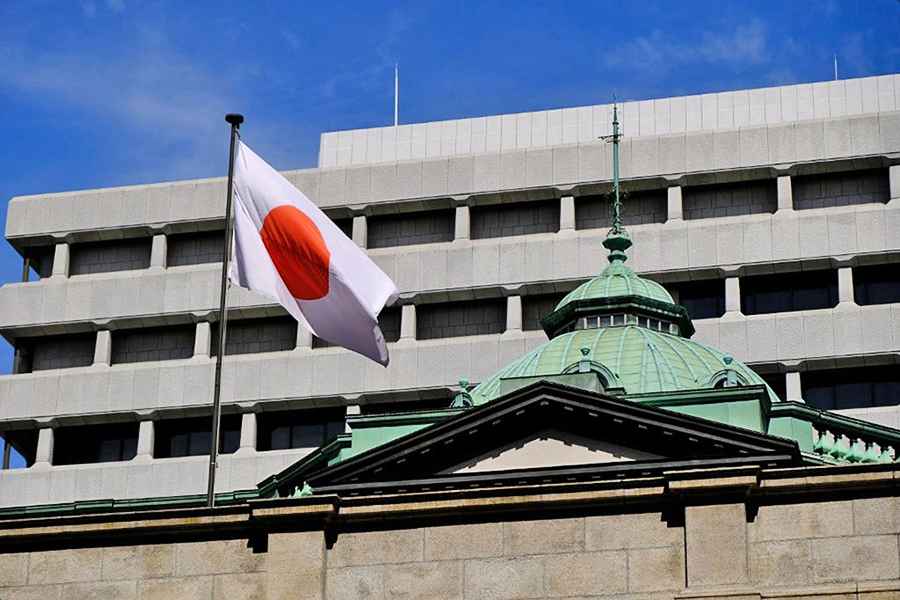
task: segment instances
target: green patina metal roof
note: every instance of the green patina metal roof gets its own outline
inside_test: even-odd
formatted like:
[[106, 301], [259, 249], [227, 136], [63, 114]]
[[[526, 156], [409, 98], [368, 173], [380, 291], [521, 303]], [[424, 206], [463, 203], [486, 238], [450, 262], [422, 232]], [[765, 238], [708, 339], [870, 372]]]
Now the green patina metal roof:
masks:
[[556, 306], [557, 310], [576, 300], [601, 299], [625, 296], [640, 296], [661, 302], [674, 304], [674, 300], [667, 290], [660, 284], [654, 281], [640, 277], [631, 269], [618, 260], [610, 264], [600, 275], [582, 284], [563, 298]]
[[[582, 358], [582, 348], [587, 348], [593, 368], [612, 380], [607, 382], [608, 387], [623, 388], [626, 394], [695, 390], [713, 387], [727, 368], [735, 373], [743, 385], [766, 385], [762, 378], [751, 369], [722, 352], [686, 338], [632, 325], [573, 331], [559, 335], [506, 366], [472, 390], [471, 395], [475, 405], [486, 403], [501, 395], [501, 380], [518, 377], [532, 377], [557, 375], [574, 370]], [[766, 386], [771, 400], [779, 401], [773, 391]]]

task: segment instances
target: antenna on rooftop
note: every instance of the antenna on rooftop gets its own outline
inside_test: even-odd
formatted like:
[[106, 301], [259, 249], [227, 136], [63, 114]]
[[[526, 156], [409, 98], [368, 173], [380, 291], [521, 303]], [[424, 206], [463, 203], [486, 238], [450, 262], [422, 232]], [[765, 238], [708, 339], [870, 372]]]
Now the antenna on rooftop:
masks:
[[619, 143], [622, 136], [619, 129], [618, 110], [616, 99], [614, 94], [612, 130], [612, 135], [606, 136], [601, 136], [601, 139], [607, 142], [612, 142], [613, 146], [613, 209], [612, 228], [611, 232], [615, 234], [622, 234], [623, 232], [621, 217], [621, 211], [622, 207], [620, 195], [619, 166]]
[[394, 127], [398, 126], [399, 118], [399, 64], [395, 62], [394, 77]]
[[834, 81], [838, 80], [838, 62], [837, 55], [835, 52], [833, 55], [834, 77]]

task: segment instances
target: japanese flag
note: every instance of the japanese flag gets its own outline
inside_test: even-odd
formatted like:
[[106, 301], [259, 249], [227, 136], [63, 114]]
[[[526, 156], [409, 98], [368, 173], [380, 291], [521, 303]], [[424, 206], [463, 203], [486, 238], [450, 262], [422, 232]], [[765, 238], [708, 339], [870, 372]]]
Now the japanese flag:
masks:
[[389, 360], [387, 348], [376, 318], [384, 306], [396, 297], [398, 290], [392, 280], [307, 197], [244, 144], [238, 141], [234, 166], [234, 241], [229, 279], [238, 285], [263, 295], [277, 302], [315, 335], [331, 343], [350, 349], [386, 366]]

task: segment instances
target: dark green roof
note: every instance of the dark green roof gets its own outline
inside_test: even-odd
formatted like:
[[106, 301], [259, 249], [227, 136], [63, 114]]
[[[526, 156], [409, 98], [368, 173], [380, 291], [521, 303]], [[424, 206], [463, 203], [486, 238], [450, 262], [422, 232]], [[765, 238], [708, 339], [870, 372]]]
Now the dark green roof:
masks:
[[617, 261], [607, 266], [605, 270], [598, 276], [582, 284], [563, 298], [556, 306], [557, 310], [576, 300], [601, 299], [629, 296], [639, 296], [674, 305], [674, 300], [667, 290], [660, 284], [652, 280], [640, 277], [631, 269], [621, 262]]
[[603, 376], [612, 380], [607, 382], [608, 387], [623, 388], [626, 394], [693, 390], [713, 387], [727, 368], [735, 372], [741, 385], [765, 385], [771, 401], [778, 401], [777, 396], [753, 370], [718, 350], [679, 336], [632, 325], [573, 331], [559, 335], [504, 367], [475, 388], [471, 393], [475, 405], [483, 404], [501, 395], [501, 379], [557, 375], [574, 370], [582, 358], [582, 347], [589, 350], [587, 357]]

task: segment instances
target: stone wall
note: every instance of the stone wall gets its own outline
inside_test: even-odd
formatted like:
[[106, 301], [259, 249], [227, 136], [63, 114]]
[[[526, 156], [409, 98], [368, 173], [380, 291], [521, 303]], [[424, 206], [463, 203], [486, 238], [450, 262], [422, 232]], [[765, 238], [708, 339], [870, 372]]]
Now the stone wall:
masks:
[[53, 549], [0, 553], [0, 597], [4, 600], [70, 600], [89, 598], [116, 600], [240, 600], [451, 599], [628, 598], [644, 599], [681, 598], [815, 598], [866, 600], [900, 598], [900, 562], [898, 558], [899, 504], [890, 489], [882, 493], [837, 500], [787, 503], [782, 499], [756, 507], [742, 503], [689, 503], [685, 507], [650, 510], [601, 514], [589, 507], [564, 518], [530, 519], [541, 511], [525, 511], [523, 515], [473, 521], [460, 514], [452, 524], [417, 521], [387, 529], [385, 520], [376, 529], [360, 523], [345, 531], [331, 529], [289, 533], [273, 532], [254, 537], [256, 550], [247, 538], [194, 541], [142, 544], [140, 534], [128, 545], [122, 536], [113, 543], [72, 547], [60, 540]]

